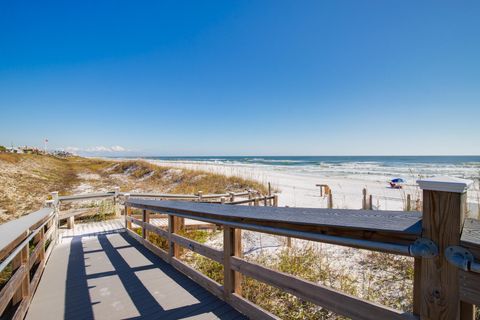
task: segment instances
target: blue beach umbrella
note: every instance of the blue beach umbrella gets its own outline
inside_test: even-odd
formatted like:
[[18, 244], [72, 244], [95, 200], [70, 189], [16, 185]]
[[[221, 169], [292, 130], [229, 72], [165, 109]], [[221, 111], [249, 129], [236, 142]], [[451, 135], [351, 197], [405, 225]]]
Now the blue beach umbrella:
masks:
[[404, 183], [405, 181], [404, 179], [398, 178], [394, 178], [396, 179], [392, 179], [391, 182], [394, 183]]

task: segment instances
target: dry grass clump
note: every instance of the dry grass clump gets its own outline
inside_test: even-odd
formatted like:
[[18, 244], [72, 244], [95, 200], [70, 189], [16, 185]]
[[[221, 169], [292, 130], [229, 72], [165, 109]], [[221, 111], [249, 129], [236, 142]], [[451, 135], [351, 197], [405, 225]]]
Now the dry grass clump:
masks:
[[11, 263], [1, 272], [0, 273], [0, 290], [2, 289], [11, 277], [12, 275], [12, 265]]
[[100, 201], [96, 201], [88, 205], [91, 209], [92, 213], [77, 217], [78, 222], [85, 222], [103, 221], [117, 218], [113, 201], [109, 200], [104, 200]]
[[126, 190], [143, 189], [147, 191], [153, 190], [159, 192], [186, 194], [195, 194], [201, 190], [204, 194], [211, 193], [237, 192], [247, 189], [254, 189], [263, 193], [267, 192], [267, 188], [260, 183], [236, 177], [229, 177], [218, 174], [185, 169], [178, 169], [160, 166], [141, 160], [132, 160], [128, 161], [122, 161], [114, 164], [104, 172], [104, 176], [115, 175], [123, 175], [131, 179], [125, 184], [120, 187]]
[[[353, 281], [347, 274], [333, 270], [323, 256], [319, 256], [317, 250], [310, 246], [300, 248], [285, 248], [279, 251], [277, 255], [262, 253], [258, 255], [245, 257], [248, 261], [262, 265], [271, 269], [297, 276], [297, 277], [317, 283], [328, 283], [333, 284], [344, 292], [352, 294], [356, 293]], [[331, 312], [311, 303], [298, 298], [275, 287], [266, 284], [248, 277], [243, 277], [242, 288], [243, 296], [259, 306], [283, 319], [342, 319]]]
[[202, 190], [204, 194], [211, 193], [215, 193], [236, 192], [248, 189], [253, 189], [266, 195], [267, 189], [264, 185], [257, 182], [237, 177], [228, 177], [223, 175], [198, 171], [184, 169], [182, 172], [182, 176], [171, 191], [173, 193], [180, 193], [191, 194]]
[[413, 307], [413, 285], [414, 271], [413, 258], [406, 257], [390, 254], [374, 252], [368, 252], [362, 261], [363, 268], [362, 279], [359, 279], [362, 285], [361, 297], [399, 310], [412, 311]]

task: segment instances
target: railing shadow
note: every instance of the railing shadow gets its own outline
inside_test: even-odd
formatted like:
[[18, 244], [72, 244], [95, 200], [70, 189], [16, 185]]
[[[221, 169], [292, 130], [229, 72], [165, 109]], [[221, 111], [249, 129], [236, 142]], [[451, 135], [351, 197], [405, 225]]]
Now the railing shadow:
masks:
[[[87, 319], [102, 318], [109, 315], [109, 309], [113, 307], [101, 301], [92, 301], [91, 291], [95, 286], [88, 286], [89, 280], [117, 276], [129, 297], [122, 298], [129, 301], [119, 301], [125, 305], [134, 305], [137, 316], [129, 318], [142, 319], [178, 319], [211, 313], [211, 318], [226, 319], [236, 319], [241, 316], [227, 304], [208, 292], [192, 280], [182, 274], [123, 232], [116, 233], [126, 245], [114, 247], [107, 237], [110, 232], [96, 234], [85, 239], [86, 235], [74, 236], [70, 245], [66, 283], [66, 289], [64, 319]], [[182, 306], [167, 310], [163, 308], [136, 273], [151, 269], [157, 269], [166, 276], [178, 286], [169, 286], [165, 288], [156, 288], [157, 291], [165, 290], [161, 295], [175, 295], [179, 293], [174, 290], [186, 290], [194, 299], [195, 303], [187, 302]], [[103, 252], [113, 267], [113, 271], [101, 272], [87, 275], [87, 255], [93, 252]], [[119, 252], [126, 248], [133, 248], [145, 258], [145, 263], [131, 267]], [[83, 243], [97, 239], [101, 249], [85, 251]], [[100, 304], [95, 310], [94, 304]]]

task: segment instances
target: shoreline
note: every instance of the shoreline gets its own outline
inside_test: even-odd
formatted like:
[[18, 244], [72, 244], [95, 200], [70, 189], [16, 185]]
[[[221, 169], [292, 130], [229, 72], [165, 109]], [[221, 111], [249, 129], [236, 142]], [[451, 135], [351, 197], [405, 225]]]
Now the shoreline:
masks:
[[[410, 194], [411, 200], [411, 210], [415, 210], [416, 204], [416, 199], [421, 199], [421, 191], [415, 181], [423, 176], [420, 171], [417, 175], [412, 171], [406, 183], [402, 189], [393, 189], [389, 187], [387, 177], [377, 174], [350, 174], [315, 171], [311, 172], [306, 168], [295, 166], [280, 166], [250, 163], [239, 163], [191, 161], [154, 159], [138, 157], [134, 159], [145, 161], [160, 166], [203, 171], [228, 176], [234, 176], [256, 181], [266, 185], [270, 183], [273, 190], [279, 194], [279, 206], [319, 208], [327, 208], [327, 196], [320, 197], [320, 191], [316, 184], [327, 184], [332, 191], [333, 208], [342, 209], [358, 209], [362, 208], [363, 188], [367, 188], [367, 195], [372, 195], [372, 204], [374, 210], [405, 210], [407, 195]], [[480, 192], [476, 182], [469, 191], [468, 198], [469, 207], [474, 218], [479, 214]], [[131, 160], [135, 158], [113, 158], [118, 161]], [[369, 164], [364, 164], [367, 169]], [[101, 158], [111, 160], [112, 158]]]

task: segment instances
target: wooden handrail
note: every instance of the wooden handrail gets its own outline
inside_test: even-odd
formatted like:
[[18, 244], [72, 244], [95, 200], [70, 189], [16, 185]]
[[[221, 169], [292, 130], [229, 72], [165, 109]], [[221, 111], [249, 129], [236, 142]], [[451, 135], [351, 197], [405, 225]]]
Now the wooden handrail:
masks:
[[[114, 204], [116, 215], [119, 216], [120, 212], [119, 206], [120, 202], [120, 198], [126, 199], [131, 198], [145, 198], [194, 201], [199, 202], [218, 203], [239, 204], [246, 203], [258, 205], [261, 199], [266, 207], [269, 200], [271, 205], [278, 206], [278, 195], [266, 196], [259, 198], [251, 198], [246, 200], [234, 201], [235, 197], [250, 196], [255, 192], [251, 190], [242, 192], [217, 194], [208, 194], [204, 195], [201, 191], [196, 194], [169, 194], [153, 193], [139, 192], [131, 193], [119, 192], [118, 186], [114, 191], [99, 193], [91, 193], [63, 196], [58, 196], [58, 192], [52, 193], [52, 200], [46, 200], [45, 205], [54, 207], [56, 204], [59, 211], [58, 220], [67, 220], [67, 227], [70, 229], [74, 228], [75, 222], [75, 217], [88, 213], [89, 209], [72, 209], [65, 211], [60, 211], [61, 204], [79, 201], [106, 199], [112, 199]], [[229, 202], [225, 201], [228, 197]]]
[[[263, 207], [240, 207], [215, 204], [135, 199], [129, 198], [125, 204], [130, 208], [135, 208], [154, 213], [169, 214], [169, 231], [154, 226], [146, 221], [127, 216], [126, 222], [153, 232], [170, 241], [170, 254], [150, 243], [149, 239], [140, 237], [127, 226], [127, 232], [133, 237], [162, 258], [212, 292], [252, 318], [276, 319], [276, 317], [241, 297], [241, 274], [245, 275], [282, 289], [303, 299], [319, 305], [339, 314], [360, 319], [416, 319], [414, 315], [402, 312], [374, 303], [286, 274], [275, 271], [243, 260], [241, 254], [241, 229], [247, 229], [325, 242], [325, 231], [343, 232], [338, 237], [347, 241], [343, 244], [355, 247], [366, 247], [372, 250], [386, 251], [383, 243], [395, 249], [390, 250], [401, 254], [410, 255], [404, 244], [421, 235], [421, 217], [414, 213], [349, 210], [311, 209]], [[222, 225], [224, 232], [223, 252], [177, 234], [180, 219], [188, 218]], [[188, 249], [222, 264], [225, 270], [223, 287], [181, 261], [177, 246]], [[360, 230], [370, 238], [376, 231], [383, 242], [370, 242], [370, 246], [364, 246], [370, 240], [362, 239], [359, 246], [354, 242], [348, 243], [349, 239], [355, 239], [355, 232]], [[388, 226], [382, 223], [382, 213], [384, 222], [389, 221], [395, 224]]]
[[[155, 193], [135, 192], [127, 193], [119, 193], [119, 195], [123, 195], [127, 194], [132, 198], [136, 197], [145, 198], [154, 198], [175, 199], [198, 199], [200, 195], [186, 194], [167, 194]], [[250, 192], [239, 192], [237, 193], [233, 193], [213, 194], [209, 194], [201, 195], [201, 199], [219, 199], [223, 197], [232, 197], [230, 196], [238, 197], [247, 196]]]
[[[55, 208], [45, 208], [13, 221], [8, 222], [0, 226], [0, 249], [2, 261], [0, 265], [0, 272], [4, 271], [7, 266], [11, 266], [12, 274], [0, 292], [0, 317], [10, 305], [14, 307], [19, 305], [13, 312], [13, 319], [23, 319], [39, 281], [45, 265], [49, 257], [55, 242], [53, 238], [57, 227], [56, 220]], [[51, 240], [47, 250], [45, 250], [45, 245], [47, 240]], [[30, 251], [30, 244], [32, 240], [34, 243], [34, 248]], [[34, 272], [31, 277], [31, 270], [37, 266]]]
[[59, 201], [62, 202], [76, 201], [83, 200], [99, 199], [104, 198], [110, 198], [115, 196], [115, 192], [108, 192], [104, 193], [91, 193], [75, 195], [63, 196], [59, 196]]

